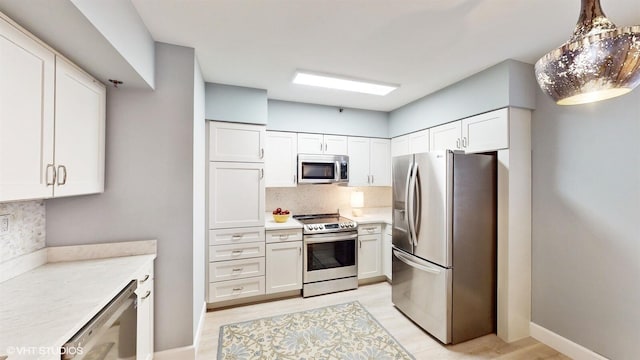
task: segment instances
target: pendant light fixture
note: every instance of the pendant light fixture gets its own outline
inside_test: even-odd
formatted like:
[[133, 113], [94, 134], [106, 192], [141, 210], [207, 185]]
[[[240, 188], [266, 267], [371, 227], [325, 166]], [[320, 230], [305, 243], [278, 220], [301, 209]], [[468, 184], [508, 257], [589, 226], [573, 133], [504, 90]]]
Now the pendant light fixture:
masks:
[[535, 65], [536, 78], [542, 90], [560, 105], [574, 105], [598, 101], [626, 94], [640, 84], [640, 25], [624, 27], [617, 27], [606, 17], [601, 8], [599, 0], [582, 0], [580, 16], [572, 37], [567, 42], [542, 57]]

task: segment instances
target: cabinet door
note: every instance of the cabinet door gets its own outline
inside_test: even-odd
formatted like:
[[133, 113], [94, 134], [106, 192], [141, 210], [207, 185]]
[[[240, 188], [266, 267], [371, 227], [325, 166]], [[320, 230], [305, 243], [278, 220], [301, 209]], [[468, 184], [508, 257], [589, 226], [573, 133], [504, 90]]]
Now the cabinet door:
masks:
[[462, 143], [466, 152], [481, 152], [509, 148], [509, 142], [508, 133], [509, 129], [508, 122], [508, 108], [495, 111], [461, 120], [462, 126]]
[[332, 155], [344, 155], [348, 153], [348, 138], [345, 136], [328, 135], [324, 135], [324, 153]]
[[55, 59], [54, 54], [0, 18], [0, 201], [21, 200], [52, 197], [52, 187], [47, 186], [47, 180], [52, 181], [54, 171], [53, 164], [54, 108], [54, 69]]
[[358, 236], [359, 245], [358, 252], [358, 279], [364, 279], [381, 275], [381, 256], [380, 252], [381, 242], [381, 234], [376, 234], [374, 235], [366, 235]]
[[370, 158], [369, 165], [371, 178], [370, 185], [375, 186], [392, 186], [391, 171], [391, 159], [390, 140], [386, 139], [374, 139], [376, 138], [370, 140]]
[[296, 176], [297, 162], [297, 133], [268, 131], [266, 135], [265, 162], [265, 187], [295, 187], [297, 182]]
[[55, 158], [57, 177], [54, 193], [55, 197], [104, 192], [105, 127], [105, 112], [106, 90], [103, 85], [63, 59], [57, 57], [56, 62], [55, 130]]
[[382, 261], [382, 272], [388, 280], [392, 280], [392, 226], [386, 223], [385, 228], [382, 240], [382, 247], [381, 251]]
[[430, 128], [430, 151], [445, 150], [450, 149], [454, 150], [462, 148], [461, 141], [461, 122], [459, 121], [445, 124], [436, 127]]
[[266, 294], [286, 291], [302, 289], [302, 241], [291, 241], [293, 242], [273, 243], [267, 244], [266, 257]]
[[152, 264], [142, 277], [138, 279], [138, 287], [136, 291], [137, 297], [137, 335], [136, 342], [137, 348], [136, 360], [147, 360], [152, 359], [154, 351], [154, 292], [154, 281], [153, 266]]
[[431, 151], [429, 144], [430, 140], [429, 133], [430, 135], [429, 129], [425, 129], [411, 134], [409, 134], [409, 153], [413, 154]]
[[210, 162], [209, 167], [209, 229], [243, 227], [264, 226], [264, 203], [265, 199], [264, 172], [263, 164], [255, 163], [238, 163]]
[[369, 164], [370, 154], [370, 138], [354, 137], [348, 137], [348, 144], [349, 168], [349, 186], [368, 186], [370, 182]]
[[324, 151], [324, 142], [323, 135], [321, 134], [297, 133], [297, 139], [298, 153], [307, 154], [322, 154]]
[[409, 145], [409, 135], [404, 135], [402, 136], [396, 137], [391, 140], [391, 156], [397, 156], [406, 155], [410, 154]]
[[261, 125], [255, 125], [232, 123], [218, 122], [214, 121], [209, 123], [209, 161], [251, 162], [261, 163], [264, 162], [264, 151], [266, 127]]

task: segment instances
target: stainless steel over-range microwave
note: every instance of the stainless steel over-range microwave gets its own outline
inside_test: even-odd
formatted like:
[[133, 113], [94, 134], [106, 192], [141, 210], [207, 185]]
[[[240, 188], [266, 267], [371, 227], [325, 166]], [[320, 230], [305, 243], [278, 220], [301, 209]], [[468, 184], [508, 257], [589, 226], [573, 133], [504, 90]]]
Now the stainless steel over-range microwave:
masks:
[[308, 154], [298, 154], [298, 184], [321, 184], [340, 183], [344, 184], [348, 183], [348, 168], [349, 158], [345, 155], [330, 155]]

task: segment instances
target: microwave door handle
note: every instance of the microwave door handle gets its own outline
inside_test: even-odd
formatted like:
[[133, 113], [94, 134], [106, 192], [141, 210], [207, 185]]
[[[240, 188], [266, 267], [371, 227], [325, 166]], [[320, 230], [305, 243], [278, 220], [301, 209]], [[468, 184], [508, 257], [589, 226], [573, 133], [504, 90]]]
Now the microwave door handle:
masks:
[[335, 161], [335, 171], [334, 178], [335, 176], [335, 181], [340, 181], [340, 163], [339, 161]]

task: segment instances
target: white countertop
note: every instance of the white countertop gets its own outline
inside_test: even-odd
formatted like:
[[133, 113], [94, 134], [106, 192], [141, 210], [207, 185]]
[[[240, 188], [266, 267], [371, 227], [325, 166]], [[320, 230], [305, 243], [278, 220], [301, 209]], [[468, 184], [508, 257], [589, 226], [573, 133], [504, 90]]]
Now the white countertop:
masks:
[[[54, 353], [38, 354], [44, 351], [55, 351], [68, 340], [131, 281], [135, 279], [154, 259], [156, 255], [139, 255], [102, 259], [48, 263], [1, 283], [0, 284], [0, 355], [9, 355], [8, 360], [25, 359], [60, 359]], [[17, 351], [21, 349], [35, 351], [35, 355], [19, 355]]]
[[276, 223], [273, 219], [272, 213], [268, 212], [265, 216], [265, 230], [279, 230], [294, 229], [303, 228], [303, 224], [298, 221], [294, 219], [292, 215], [289, 218], [287, 222], [281, 223]]
[[354, 216], [351, 212], [340, 214], [360, 224], [384, 223], [392, 225], [392, 212], [391, 208], [375, 208], [373, 209], [363, 209], [363, 216]]

